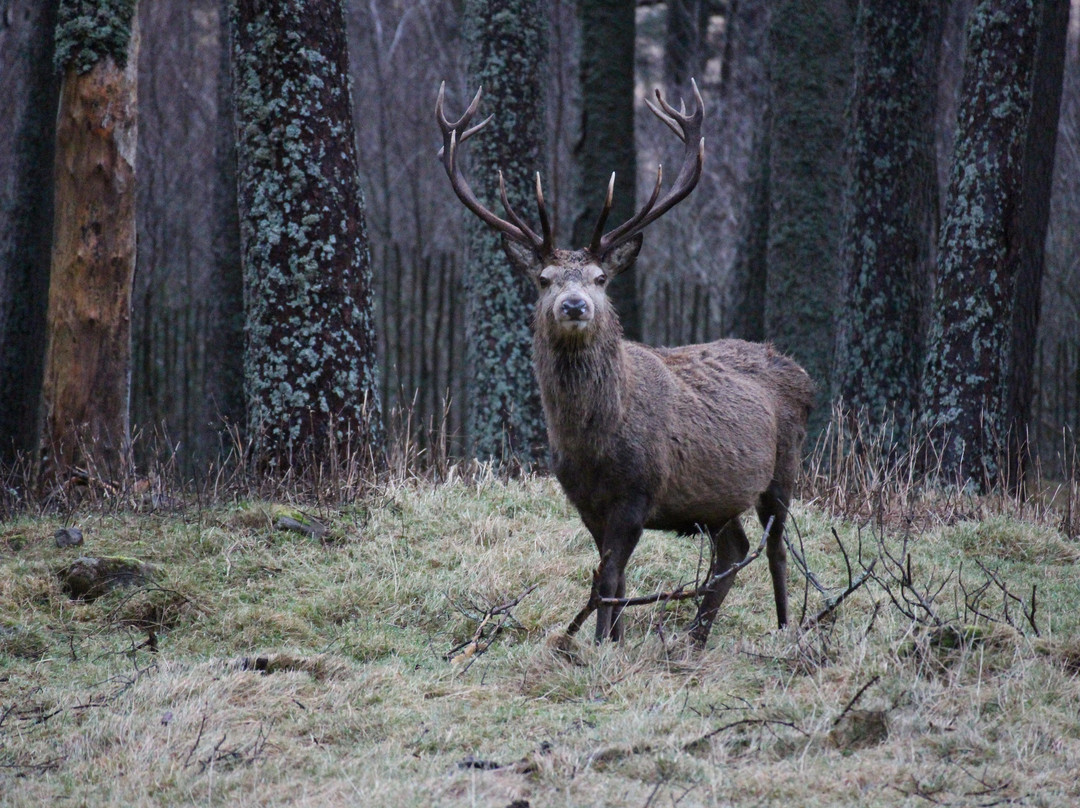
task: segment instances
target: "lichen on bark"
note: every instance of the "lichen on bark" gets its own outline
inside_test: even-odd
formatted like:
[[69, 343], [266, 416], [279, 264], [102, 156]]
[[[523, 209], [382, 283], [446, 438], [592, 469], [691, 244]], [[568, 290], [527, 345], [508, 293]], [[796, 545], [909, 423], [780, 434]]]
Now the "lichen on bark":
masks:
[[349, 94], [348, 65], [341, 0], [291, 0], [275, 4], [232, 0], [232, 19], [241, 237], [245, 306], [245, 389], [249, 430], [260, 458], [281, 466], [314, 461], [334, 445], [358, 450], [376, 459], [381, 455], [382, 432], [376, 373], [371, 269]]
[[1016, 266], [1011, 230], [1020, 204], [1024, 139], [1031, 102], [1031, 83], [1038, 15], [1034, 0], [982, 0], [971, 13], [953, 163], [939, 244], [939, 281], [935, 289], [924, 379], [924, 424], [935, 443], [936, 461], [947, 476], [982, 490], [997, 483], [1007, 435], [1005, 388]]
[[[538, 388], [532, 372], [530, 322], [535, 294], [528, 279], [516, 273], [507, 261], [498, 235], [470, 216], [470, 258], [466, 275], [467, 309], [467, 364], [470, 385], [469, 444], [475, 457], [503, 462], [516, 461], [526, 465], [546, 458], [546, 436]], [[503, 171], [509, 202], [524, 215], [535, 208], [533, 175], [543, 167], [544, 98], [543, 87], [546, 40], [546, 14], [539, 0], [468, 0], [465, 5], [466, 35], [470, 56], [470, 84], [483, 87], [486, 109], [496, 115], [487, 128], [470, 141], [473, 187], [482, 203], [491, 210], [500, 210], [497, 171]]]
[[[800, 362], [823, 390], [829, 389], [828, 379], [833, 369], [834, 321], [839, 285], [837, 253], [842, 190], [843, 110], [848, 96], [851, 68], [850, 32], [853, 19], [847, 0], [783, 0], [771, 12], [769, 31], [770, 84], [772, 93], [769, 156], [769, 210], [767, 244], [767, 290], [764, 315], [765, 336]], [[811, 417], [811, 431], [822, 427], [829, 408], [817, 407]]]
[[936, 97], [936, 69], [942, 13], [941, 0], [861, 0], [856, 21], [855, 70], [847, 142], [848, 166], [840, 242], [842, 294], [838, 317], [834, 395], [875, 427], [894, 426], [893, 439], [902, 443], [918, 408], [932, 257], [931, 246], [937, 214], [932, 124]]
[[55, 46], [55, 64], [60, 71], [72, 67], [79, 73], [85, 73], [104, 58], [111, 57], [122, 70], [127, 64], [129, 43], [137, 4], [137, 0], [62, 0], [59, 4]]

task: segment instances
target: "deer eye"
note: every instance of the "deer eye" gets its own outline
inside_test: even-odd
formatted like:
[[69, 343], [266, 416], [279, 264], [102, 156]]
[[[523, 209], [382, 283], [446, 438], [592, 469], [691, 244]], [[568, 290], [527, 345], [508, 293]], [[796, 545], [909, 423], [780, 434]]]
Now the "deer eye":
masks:
[[540, 275], [538, 281], [540, 289], [545, 289], [549, 288], [552, 282], [550, 278]]
[[596, 286], [604, 286], [608, 280], [605, 274], [602, 273], [596, 277], [595, 282]]

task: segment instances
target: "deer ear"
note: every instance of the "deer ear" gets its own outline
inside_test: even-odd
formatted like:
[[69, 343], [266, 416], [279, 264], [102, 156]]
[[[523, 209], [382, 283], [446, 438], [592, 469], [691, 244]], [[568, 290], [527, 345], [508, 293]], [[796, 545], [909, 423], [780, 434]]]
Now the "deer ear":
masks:
[[542, 271], [544, 265], [535, 249], [530, 246], [512, 240], [504, 235], [502, 241], [504, 251], [512, 265], [515, 269], [532, 277]]
[[638, 233], [624, 243], [616, 246], [611, 249], [601, 257], [600, 266], [608, 276], [612, 277], [630, 268], [634, 263], [643, 243], [643, 233]]

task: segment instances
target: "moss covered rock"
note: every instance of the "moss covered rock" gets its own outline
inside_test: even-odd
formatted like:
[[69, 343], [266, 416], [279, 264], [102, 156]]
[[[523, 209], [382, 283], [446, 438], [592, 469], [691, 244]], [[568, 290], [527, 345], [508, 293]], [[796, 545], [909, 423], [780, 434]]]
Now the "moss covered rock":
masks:
[[157, 578], [157, 570], [151, 565], [133, 558], [121, 557], [81, 557], [57, 572], [62, 588], [74, 599], [93, 600], [116, 587], [141, 586]]

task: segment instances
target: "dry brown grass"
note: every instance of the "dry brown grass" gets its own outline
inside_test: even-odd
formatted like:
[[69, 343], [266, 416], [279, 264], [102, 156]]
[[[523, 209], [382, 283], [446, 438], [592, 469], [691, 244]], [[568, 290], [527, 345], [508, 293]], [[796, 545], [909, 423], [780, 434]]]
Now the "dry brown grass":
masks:
[[[1080, 798], [1080, 596], [1077, 541], [1065, 530], [1061, 496], [1026, 502], [935, 489], [897, 473], [881, 474], [843, 449], [832, 466], [813, 465], [792, 514], [793, 536], [829, 593], [836, 592], [873, 557], [883, 555], [874, 576], [816, 629], [774, 631], [766, 567], [754, 563], [740, 574], [703, 653], [692, 652], [679, 633], [695, 608], [689, 603], [636, 608], [621, 646], [560, 639], [561, 632], [586, 599], [596, 553], [590, 538], [551, 479], [506, 480], [487, 467], [446, 465], [437, 475], [397, 474], [377, 485], [334, 485], [275, 498], [245, 496], [236, 480], [223, 502], [167, 491], [171, 506], [135, 498], [121, 506], [71, 501], [68, 513], [18, 516], [0, 528], [0, 803], [19, 806], [66, 800], [89, 806], [123, 805], [704, 806], [1075, 805]], [[70, 602], [57, 585], [54, 569], [80, 552], [137, 556], [160, 567], [163, 577], [150, 589], [116, 591], [92, 603]], [[695, 541], [649, 532], [628, 570], [633, 595], [662, 591], [694, 578], [702, 550]], [[521, 601], [489, 622], [486, 650], [454, 663], [447, 654], [472, 639], [485, 615], [518, 597]], [[280, 514], [317, 519], [331, 529], [322, 539], [274, 528]], [[823, 598], [792, 570], [793, 613], [816, 613]], [[59, 551], [52, 531], [70, 523], [83, 528], [87, 546]], [[1025, 613], [1033, 585], [1038, 595], [1032, 621]]]

